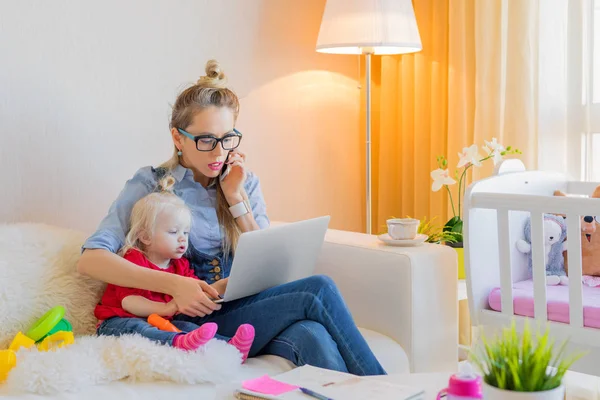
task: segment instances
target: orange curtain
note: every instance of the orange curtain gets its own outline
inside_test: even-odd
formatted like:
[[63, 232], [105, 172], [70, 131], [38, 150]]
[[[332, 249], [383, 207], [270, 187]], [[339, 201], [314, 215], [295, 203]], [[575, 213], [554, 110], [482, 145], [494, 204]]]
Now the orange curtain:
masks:
[[[523, 153], [519, 157], [529, 169], [536, 168], [540, 152], [539, 113], [545, 113], [542, 122], [563, 111], [564, 104], [548, 104], [551, 97], [566, 98], [567, 92], [552, 87], [555, 76], [544, 82], [543, 66], [539, 61], [552, 47], [552, 36], [540, 35], [541, 16], [550, 13], [567, 15], [564, 10], [538, 0], [526, 1], [496, 0], [412, 0], [424, 50], [417, 53], [397, 56], [373, 56], [372, 98], [373, 184], [373, 233], [385, 231], [385, 220], [391, 217], [437, 218], [436, 225], [443, 225], [453, 213], [446, 190], [432, 193], [430, 171], [437, 169], [436, 156], [447, 156], [449, 173], [454, 173], [460, 150], [474, 143], [480, 146], [480, 154], [484, 156], [483, 143], [495, 137], [502, 145], [519, 148]], [[493, 171], [493, 162], [486, 162], [483, 167], [471, 170], [466, 183], [489, 176]], [[458, 213], [458, 184], [451, 187]], [[364, 127], [365, 104], [363, 100], [363, 123]]]
[[465, 146], [473, 142], [475, 100], [474, 5], [469, 1], [458, 2], [461, 7], [450, 7], [448, 0], [421, 0], [413, 2], [423, 48], [422, 52], [397, 56], [373, 56], [372, 63], [373, 200], [373, 233], [386, 231], [385, 220], [393, 216], [398, 217], [410, 216], [421, 219], [437, 217], [436, 222], [440, 226], [448, 220], [450, 206], [446, 192], [432, 192], [430, 173], [436, 167], [436, 156], [441, 155], [447, 156], [451, 165], [456, 165], [458, 158], [457, 153]]

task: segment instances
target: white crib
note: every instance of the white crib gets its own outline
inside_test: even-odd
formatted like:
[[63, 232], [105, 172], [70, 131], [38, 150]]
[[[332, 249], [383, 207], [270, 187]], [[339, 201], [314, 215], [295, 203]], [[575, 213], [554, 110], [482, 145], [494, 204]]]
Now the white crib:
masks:
[[[553, 192], [558, 189], [571, 194], [590, 195], [599, 183], [585, 182], [569, 182], [564, 174], [539, 171], [527, 171], [519, 160], [507, 160], [497, 168], [495, 176], [472, 183], [465, 196], [464, 230], [465, 238], [465, 264], [469, 302], [473, 327], [482, 327], [486, 333], [509, 325], [514, 317], [520, 329], [528, 317], [515, 316], [513, 306], [513, 282], [529, 279], [526, 256], [517, 250], [515, 244], [518, 238], [522, 238], [525, 219], [531, 214], [532, 238], [534, 311], [535, 321], [547, 322], [553, 337], [559, 342], [566, 338], [570, 341], [569, 349], [588, 351], [588, 355], [577, 362], [572, 369], [577, 371], [600, 376], [600, 329], [583, 327], [583, 313], [582, 284], [572, 284], [581, 281], [581, 254], [580, 215], [600, 215], [599, 199], [554, 197]], [[568, 287], [570, 324], [548, 321], [543, 242], [543, 213], [557, 213], [567, 215], [568, 257], [570, 283]], [[502, 312], [492, 310], [487, 302], [491, 289], [500, 287]], [[535, 322], [529, 326], [537, 327]]]

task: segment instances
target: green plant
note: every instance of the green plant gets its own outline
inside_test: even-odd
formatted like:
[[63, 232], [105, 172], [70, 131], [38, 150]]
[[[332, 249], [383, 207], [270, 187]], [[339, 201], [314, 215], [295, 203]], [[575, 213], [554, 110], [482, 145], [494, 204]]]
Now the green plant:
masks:
[[554, 341], [550, 339], [548, 328], [543, 334], [538, 332], [534, 340], [526, 319], [523, 334], [518, 334], [514, 320], [509, 328], [504, 328], [501, 336], [495, 336], [493, 341], [488, 341], [483, 334], [481, 338], [482, 344], [471, 352], [471, 360], [480, 370], [486, 383], [499, 389], [523, 392], [537, 392], [551, 390], [561, 385], [564, 374], [573, 363], [584, 354], [578, 354], [565, 359], [564, 353], [567, 342], [565, 341], [555, 350]]
[[421, 221], [418, 229], [418, 233], [428, 235], [426, 242], [433, 243], [455, 243], [461, 240], [461, 234], [457, 233], [434, 224], [436, 217], [428, 221], [425, 216]]

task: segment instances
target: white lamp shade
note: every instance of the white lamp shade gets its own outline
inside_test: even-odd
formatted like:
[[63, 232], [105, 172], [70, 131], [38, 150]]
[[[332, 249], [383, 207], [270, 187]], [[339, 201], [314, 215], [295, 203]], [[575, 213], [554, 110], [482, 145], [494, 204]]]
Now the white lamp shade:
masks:
[[374, 54], [398, 54], [416, 52], [421, 50], [422, 46], [413, 7], [411, 0], [327, 0], [321, 24], [316, 48], [317, 52], [340, 54], [360, 54], [367, 52]]

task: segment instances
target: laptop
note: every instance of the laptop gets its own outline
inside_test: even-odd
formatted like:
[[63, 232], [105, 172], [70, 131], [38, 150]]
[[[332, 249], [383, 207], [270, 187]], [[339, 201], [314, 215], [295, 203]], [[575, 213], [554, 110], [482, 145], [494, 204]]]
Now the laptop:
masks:
[[270, 227], [265, 229], [247, 232], [242, 234], [239, 239], [223, 299], [215, 302], [228, 302], [256, 294], [269, 288], [311, 276], [314, 272], [317, 259], [320, 253], [331, 216], [324, 216], [318, 218]]

